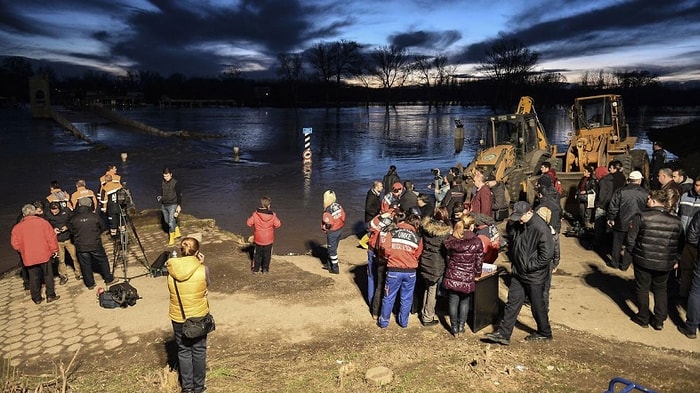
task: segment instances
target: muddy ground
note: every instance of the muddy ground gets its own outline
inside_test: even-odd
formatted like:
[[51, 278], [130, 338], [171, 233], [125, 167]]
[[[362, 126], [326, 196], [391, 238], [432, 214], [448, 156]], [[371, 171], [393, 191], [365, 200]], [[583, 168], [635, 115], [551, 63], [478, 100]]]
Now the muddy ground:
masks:
[[[341, 275], [330, 275], [321, 265], [322, 248], [304, 256], [274, 256], [270, 275], [251, 275], [249, 257], [239, 239], [206, 243], [202, 250], [213, 274], [209, 300], [219, 327], [208, 338], [208, 392], [434, 392], [461, 391], [494, 392], [588, 392], [605, 390], [612, 378], [620, 376], [661, 392], [681, 392], [700, 391], [700, 340], [687, 340], [675, 330], [684, 310], [675, 306], [663, 332], [640, 328], [628, 320], [635, 310], [632, 300], [632, 274], [607, 268], [598, 255], [585, 249], [576, 238], [562, 238], [563, 259], [559, 273], [553, 279], [551, 307], [554, 341], [545, 343], [526, 343], [522, 338], [536, 327], [527, 308], [523, 308], [509, 347], [483, 343], [480, 339], [490, 328], [455, 339], [448, 333], [444, 303], [439, 309], [440, 326], [423, 328], [414, 314], [407, 329], [402, 329], [393, 321], [386, 331], [375, 326], [364, 301], [366, 251], [359, 249], [353, 235], [340, 242]], [[72, 392], [163, 392], [162, 369], [177, 362], [167, 315], [168, 296], [164, 278], [143, 277], [132, 281], [144, 298], [114, 319], [97, 316], [101, 324], [117, 326], [126, 335], [136, 335], [139, 341], [98, 354], [80, 353], [68, 381]], [[388, 386], [376, 387], [364, 380], [365, 371], [378, 365], [392, 369], [395, 378]], [[27, 377], [53, 373], [58, 359], [47, 356], [45, 361], [22, 365], [19, 370]], [[87, 309], [76, 317], [85, 319], [96, 318], [94, 309]], [[505, 273], [501, 278], [500, 299], [506, 299]], [[221, 231], [215, 228], [204, 232], [205, 239]], [[63, 353], [57, 358], [67, 363], [72, 354]], [[144, 225], [141, 232], [160, 230]], [[150, 256], [162, 250], [147, 249]], [[499, 260], [498, 264], [507, 268], [507, 261]]]

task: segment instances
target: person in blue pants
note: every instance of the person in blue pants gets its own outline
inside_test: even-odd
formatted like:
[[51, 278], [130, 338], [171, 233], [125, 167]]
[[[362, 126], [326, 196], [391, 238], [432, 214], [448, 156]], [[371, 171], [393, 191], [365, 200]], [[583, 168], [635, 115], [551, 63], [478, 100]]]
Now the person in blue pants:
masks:
[[397, 317], [399, 325], [403, 328], [408, 328], [408, 320], [413, 300], [413, 296], [416, 280], [416, 271], [423, 246], [422, 239], [417, 230], [420, 225], [420, 217], [414, 214], [406, 215], [399, 211], [396, 215], [396, 227], [389, 231], [380, 243], [380, 252], [387, 260], [387, 269], [381, 311], [377, 323], [380, 328], [388, 328], [391, 314], [397, 295], [400, 294], [400, 310]]

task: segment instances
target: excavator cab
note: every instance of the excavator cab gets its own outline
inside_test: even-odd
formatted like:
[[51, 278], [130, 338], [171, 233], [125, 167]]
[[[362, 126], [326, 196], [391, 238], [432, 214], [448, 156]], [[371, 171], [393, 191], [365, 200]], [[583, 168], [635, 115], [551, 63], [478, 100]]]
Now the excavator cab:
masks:
[[535, 115], [529, 114], [513, 114], [490, 117], [490, 129], [486, 136], [486, 146], [493, 147], [500, 145], [512, 145], [515, 150], [517, 160], [524, 160], [528, 153], [539, 149], [538, 128], [538, 123]]

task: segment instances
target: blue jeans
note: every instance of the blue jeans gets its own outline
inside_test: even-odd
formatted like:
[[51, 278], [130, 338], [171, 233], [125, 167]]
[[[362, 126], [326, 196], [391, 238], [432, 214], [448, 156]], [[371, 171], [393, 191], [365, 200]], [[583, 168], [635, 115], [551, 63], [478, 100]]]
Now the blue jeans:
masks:
[[165, 203], [162, 207], [162, 212], [164, 219], [168, 226], [170, 234], [175, 232], [175, 227], [177, 226], [177, 222], [175, 217], [175, 213], [177, 206], [176, 204], [171, 204], [165, 205]]
[[448, 290], [448, 303], [451, 327], [453, 333], [459, 332], [465, 325], [468, 316], [472, 294], [467, 294], [454, 291]]
[[382, 301], [381, 313], [378, 319], [378, 325], [382, 328], [388, 327], [391, 314], [397, 294], [400, 290], [400, 309], [398, 317], [398, 324], [403, 328], [408, 328], [408, 320], [413, 301], [413, 295], [416, 282], [416, 271], [389, 271], [386, 273], [385, 290], [384, 297]]
[[373, 250], [369, 249], [367, 252], [368, 257], [367, 274], [367, 300], [369, 305], [371, 305], [373, 300], [375, 289], [376, 264], [375, 259], [375, 254]]
[[187, 389], [194, 389], [194, 393], [200, 393], [205, 390], [206, 368], [206, 349], [207, 335], [194, 339], [190, 339], [182, 335], [182, 330], [183, 324], [172, 321], [171, 320], [175, 336], [175, 340], [178, 348], [178, 359], [181, 384], [183, 391]]

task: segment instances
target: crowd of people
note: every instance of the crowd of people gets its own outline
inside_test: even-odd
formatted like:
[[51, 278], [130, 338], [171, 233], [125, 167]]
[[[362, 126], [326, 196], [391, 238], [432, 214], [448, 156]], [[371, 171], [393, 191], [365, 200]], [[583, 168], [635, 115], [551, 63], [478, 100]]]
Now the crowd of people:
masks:
[[[464, 333], [473, 293], [484, 265], [494, 263], [505, 247], [511, 265], [509, 290], [504, 313], [496, 330], [481, 337], [485, 341], [508, 345], [522, 305], [529, 303], [537, 328], [525, 341], [545, 341], [553, 339], [549, 318], [549, 294], [553, 272], [557, 270], [561, 258], [559, 235], [564, 214], [561, 205], [561, 183], [549, 162], [543, 162], [535, 188], [537, 196], [533, 205], [524, 201], [514, 202], [511, 215], [502, 215], [503, 208], [508, 211], [503, 184], [488, 176], [484, 167], [467, 171], [454, 166], [443, 177], [439, 168], [433, 168], [432, 195], [417, 192], [412, 181], [401, 181], [396, 167], [392, 165], [383, 179], [374, 181], [366, 196], [364, 219], [368, 235], [359, 242], [367, 251], [367, 299], [370, 312], [380, 329], [389, 327], [395, 309], [398, 326], [408, 327], [410, 313], [417, 313], [423, 327], [437, 326], [436, 305], [440, 295], [447, 299], [451, 335], [458, 337]], [[625, 175], [622, 163], [615, 159], [606, 167], [586, 166], [574, 197], [580, 203], [579, 218], [585, 228], [593, 230], [593, 245], [611, 268], [634, 269], [635, 300], [640, 311], [631, 318], [635, 324], [661, 330], [668, 315], [668, 284], [672, 271], [678, 271], [679, 289], [675, 295], [687, 311], [687, 321], [677, 328], [686, 337], [695, 339], [700, 321], [700, 265], [697, 261], [700, 236], [700, 179], [692, 181], [682, 168], [669, 168], [661, 161], [664, 157], [655, 147], [654, 176], [647, 180], [637, 169]], [[76, 180], [74, 193], [65, 192], [57, 181], [51, 182], [47, 198], [24, 206], [10, 239], [20, 256], [24, 285], [35, 304], [51, 303], [61, 298], [55, 291], [53, 271], [55, 262], [60, 286], [69, 280], [66, 254], [71, 258], [74, 277], [91, 290], [95, 287], [94, 272], [101, 275], [106, 285], [116, 282], [102, 243], [102, 234], [107, 232], [115, 239], [126, 230], [123, 216], [123, 184], [115, 166], [110, 164], [102, 177], [98, 194], [88, 188], [84, 179]], [[186, 237], [179, 242], [180, 256], [168, 259], [171, 319], [177, 344], [183, 392], [203, 392], [206, 363], [206, 336], [193, 339], [182, 336], [183, 323], [188, 317], [201, 317], [210, 312], [205, 292], [210, 278], [196, 239]], [[252, 273], [269, 273], [274, 232], [282, 223], [271, 207], [271, 199], [263, 195], [257, 208], [246, 221], [254, 229]], [[333, 274], [340, 274], [338, 248], [347, 216], [332, 189], [323, 193], [321, 229], [327, 236], [326, 269]], [[182, 191], [171, 170], [167, 168], [162, 173], [160, 201], [170, 247], [181, 237], [177, 218], [182, 210]], [[495, 225], [506, 217], [508, 221], [503, 235]], [[653, 313], [649, 309], [649, 291], [654, 295]]]
[[[417, 312], [422, 326], [429, 327], [439, 324], [435, 311], [438, 297], [443, 295], [447, 298], [451, 333], [456, 337], [464, 333], [473, 293], [484, 263], [493, 264], [505, 243], [497, 227], [496, 215], [506, 197], [492, 189], [499, 189], [499, 184], [485, 173], [484, 168], [476, 168], [467, 173], [460, 168], [450, 168], [447, 175], [443, 176], [437, 167], [432, 170], [434, 178], [430, 186], [434, 196], [416, 192], [411, 181], [401, 182], [396, 166], [391, 166], [382, 181], [374, 181], [366, 196], [364, 217], [368, 235], [359, 242], [367, 251], [367, 301], [372, 315], [380, 328], [388, 327], [398, 297], [396, 321], [403, 328], [407, 328], [410, 312]], [[511, 333], [506, 327], [513, 323], [527, 295], [542, 325], [534, 339], [552, 339], [547, 314], [548, 303], [546, 299], [552, 271], [559, 262], [557, 236], [560, 227], [561, 209], [551, 173], [541, 176], [537, 186], [539, 198], [534, 210], [527, 202], [517, 202], [506, 236], [519, 252], [527, 248], [525, 255], [540, 252], [543, 265], [537, 265], [538, 275], [532, 278], [532, 266], [521, 267], [522, 274], [530, 278], [521, 280], [520, 292], [512, 290], [504, 319], [500, 326], [505, 329], [494, 337], [488, 336], [483, 339], [507, 344]], [[544, 247], [531, 240], [541, 235]]]
[[[675, 299], [677, 304], [686, 309], [687, 321], [677, 329], [688, 338], [696, 339], [700, 315], [700, 277], [700, 267], [697, 256], [698, 237], [692, 224], [700, 225], [700, 179], [693, 181], [681, 167], [665, 163], [666, 155], [660, 143], [655, 142], [649, 179], [645, 179], [640, 170], [634, 170], [625, 175], [622, 162], [618, 160], [611, 161], [607, 167], [587, 167], [578, 187], [577, 199], [580, 204], [580, 217], [584, 227], [593, 229], [592, 245], [609, 267], [626, 271], [631, 265], [634, 270], [635, 300], [639, 311], [630, 319], [643, 328], [651, 327], [661, 331], [668, 316], [669, 294]], [[654, 303], [653, 313], [649, 309], [649, 292], [653, 293]]]
[[[103, 245], [103, 234], [107, 233], [115, 242], [115, 248], [126, 234], [126, 210], [130, 196], [123, 183], [115, 165], [108, 165], [106, 172], [99, 180], [100, 189], [97, 194], [90, 189], [84, 179], [77, 180], [73, 194], [63, 190], [58, 181], [51, 181], [47, 198], [23, 206], [19, 217], [11, 233], [11, 245], [20, 255], [20, 269], [25, 291], [29, 292], [34, 304], [52, 303], [60, 298], [54, 284], [54, 269], [58, 272], [59, 285], [65, 285], [69, 280], [66, 253], [72, 263], [73, 273], [76, 280], [81, 280], [87, 289], [93, 290], [96, 286], [94, 273], [99, 273], [107, 287], [117, 282]], [[180, 255], [167, 260], [168, 286], [170, 293], [170, 317], [178, 350], [179, 371], [183, 392], [198, 393], [205, 391], [206, 357], [206, 335], [192, 338], [186, 337], [183, 333], [184, 322], [188, 318], [204, 317], [208, 312], [207, 289], [209, 282], [209, 274], [196, 239], [188, 237], [181, 240], [179, 245]], [[164, 222], [168, 225], [168, 246], [175, 246], [175, 238], [181, 238], [177, 218], [181, 211], [182, 195], [180, 187], [171, 170], [167, 168], [162, 173], [161, 193], [158, 199], [161, 203]], [[258, 267], [264, 271], [269, 270], [269, 252], [263, 244]], [[263, 198], [262, 205], [269, 208], [269, 201]]]
[[[390, 323], [392, 311], [397, 310], [396, 320], [401, 327], [407, 327], [409, 312], [417, 312], [422, 326], [438, 325], [434, 310], [439, 295], [447, 297], [451, 333], [456, 336], [463, 333], [470, 300], [483, 263], [493, 263], [504, 246], [512, 266], [509, 291], [504, 314], [496, 330], [483, 337], [484, 341], [509, 344], [513, 326], [523, 304], [529, 304], [537, 325], [537, 331], [525, 338], [529, 341], [552, 340], [548, 316], [551, 281], [561, 259], [559, 240], [564, 212], [561, 206], [561, 183], [551, 165], [545, 161], [540, 168], [534, 206], [521, 200], [514, 204], [503, 235], [498, 232], [495, 199], [500, 198], [493, 190], [503, 185], [487, 177], [485, 169], [476, 168], [467, 173], [452, 167], [444, 177], [438, 168], [433, 169], [432, 196], [416, 192], [411, 181], [401, 182], [397, 169], [393, 165], [381, 181], [374, 181], [366, 196], [364, 217], [368, 235], [359, 242], [367, 251], [367, 304], [379, 327], [386, 328]], [[662, 330], [668, 315], [670, 283], [676, 279], [670, 273], [677, 272], [678, 292], [670, 294], [687, 310], [687, 321], [677, 329], [688, 338], [695, 338], [700, 320], [700, 272], [697, 261], [700, 232], [700, 179], [694, 181], [679, 167], [670, 168], [661, 153], [656, 153], [654, 181], [645, 178], [639, 170], [625, 171], [620, 160], [612, 160], [607, 167], [586, 167], [574, 197], [580, 204], [579, 219], [592, 233], [592, 245], [610, 267], [626, 271], [631, 265], [634, 270], [634, 300], [639, 309], [631, 321], [642, 327]], [[333, 243], [330, 260], [337, 264], [337, 243]], [[649, 309], [649, 292], [654, 298], [653, 310]], [[324, 220], [332, 214], [326, 209]]]

